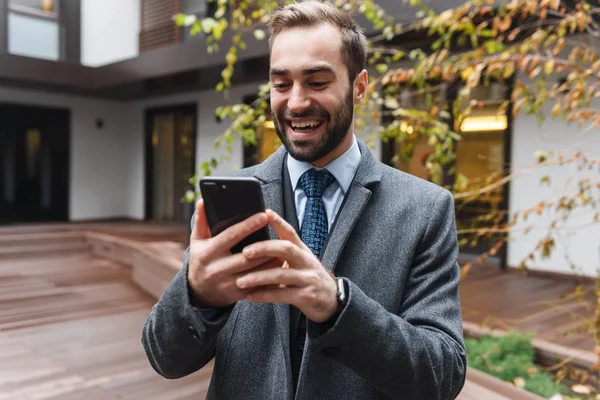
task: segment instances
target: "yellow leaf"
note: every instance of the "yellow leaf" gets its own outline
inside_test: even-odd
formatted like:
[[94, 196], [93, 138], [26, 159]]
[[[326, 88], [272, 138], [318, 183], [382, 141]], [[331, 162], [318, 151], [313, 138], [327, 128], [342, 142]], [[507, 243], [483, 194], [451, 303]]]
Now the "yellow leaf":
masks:
[[525, 385], [525, 380], [521, 377], [516, 377], [513, 382], [517, 388], [523, 388]]
[[548, 60], [544, 65], [544, 71], [546, 75], [551, 75], [554, 69], [554, 64], [555, 66], [554, 60]]
[[465, 82], [474, 72], [474, 68], [471, 66], [470, 66], [466, 68], [461, 72], [461, 77]]
[[571, 390], [576, 393], [581, 394], [590, 394], [592, 393], [589, 387], [585, 385], [578, 384], [574, 384], [576, 385], [571, 386]]
[[562, 106], [560, 102], [557, 102], [553, 107], [551, 113], [551, 115], [553, 119], [557, 117], [561, 110], [561, 106]]
[[528, 375], [534, 375], [538, 373], [540, 371], [537, 368], [533, 367], [532, 367], [528, 369], [527, 370]]
[[509, 78], [513, 75], [515, 71], [515, 67], [514, 63], [510, 62], [506, 64], [503, 72], [503, 76], [505, 79]]
[[258, 29], [254, 31], [254, 35], [257, 40], [263, 40], [266, 36], [265, 32], [263, 30], [259, 29]]

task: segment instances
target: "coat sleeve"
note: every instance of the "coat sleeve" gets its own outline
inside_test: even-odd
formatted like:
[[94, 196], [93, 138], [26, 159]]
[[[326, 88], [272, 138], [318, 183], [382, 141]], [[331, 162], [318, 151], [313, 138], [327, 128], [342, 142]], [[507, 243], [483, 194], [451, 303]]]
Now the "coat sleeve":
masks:
[[202, 309], [194, 307], [191, 303], [189, 283], [187, 277], [189, 258], [189, 248], [185, 251], [183, 265], [153, 308], [144, 323], [141, 340], [144, 350], [153, 369], [165, 378], [172, 379], [180, 378], [195, 372], [203, 367], [214, 357], [216, 341], [221, 330], [227, 322], [233, 307], [225, 309]]
[[364, 378], [385, 395], [394, 399], [437, 400], [454, 399], [462, 389], [465, 380], [467, 363], [462, 328], [462, 319], [458, 289], [460, 270], [457, 262], [458, 250], [453, 199], [448, 191], [443, 191], [436, 201], [427, 227], [419, 246], [408, 276], [402, 306], [397, 315], [388, 311], [380, 304], [369, 297], [355, 284], [345, 278], [349, 290], [347, 303], [330, 330], [323, 332], [323, 327], [308, 321], [308, 332], [311, 346], [325, 356], [340, 362]]

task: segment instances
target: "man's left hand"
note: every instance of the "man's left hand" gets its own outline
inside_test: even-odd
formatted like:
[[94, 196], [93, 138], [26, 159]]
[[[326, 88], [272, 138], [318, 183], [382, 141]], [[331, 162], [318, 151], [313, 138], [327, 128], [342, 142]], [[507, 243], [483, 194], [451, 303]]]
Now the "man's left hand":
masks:
[[336, 281], [298, 236], [293, 227], [271, 209], [266, 211], [270, 224], [279, 236], [280, 240], [271, 240], [255, 243], [244, 248], [243, 253], [248, 259], [267, 257], [278, 258], [287, 264], [288, 268], [279, 267], [263, 270], [251, 271], [237, 279], [237, 285], [242, 289], [254, 289], [247, 295], [247, 299], [252, 302], [265, 303], [284, 303], [296, 306], [311, 320], [318, 323], [325, 322], [335, 314], [338, 308]]

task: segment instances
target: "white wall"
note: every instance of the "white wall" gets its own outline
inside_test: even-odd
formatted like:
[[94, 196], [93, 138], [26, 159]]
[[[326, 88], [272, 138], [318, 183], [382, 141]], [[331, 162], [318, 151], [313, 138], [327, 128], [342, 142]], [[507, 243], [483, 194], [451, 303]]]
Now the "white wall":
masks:
[[[141, 218], [143, 213], [138, 204], [131, 196], [135, 193], [139, 169], [143, 168], [143, 147], [142, 132], [131, 130], [131, 119], [130, 106], [124, 103], [101, 101], [80, 97], [48, 94], [41, 92], [19, 90], [0, 87], [0, 100], [12, 103], [65, 108], [71, 109], [71, 149], [70, 172], [70, 206], [69, 217], [72, 221], [89, 219], [123, 217]], [[104, 127], [100, 129], [96, 128], [96, 121], [99, 117], [104, 121]]]
[[140, 29], [140, 0], [81, 0], [81, 63], [88, 66], [99, 66], [135, 57], [139, 54], [138, 37]]
[[[548, 119], [539, 127], [535, 117], [522, 114], [515, 119], [512, 147], [512, 157], [513, 169], [518, 175], [511, 185], [509, 203], [511, 212], [526, 210], [542, 201], [557, 201], [563, 195], [577, 194], [578, 182], [582, 179], [590, 177], [595, 185], [598, 181], [598, 168], [591, 171], [580, 171], [571, 164], [562, 166], [538, 167], [534, 153], [539, 150], [560, 150], [567, 158], [580, 151], [586, 156], [598, 159], [600, 151], [600, 139], [597, 128], [584, 134], [577, 124], [571, 126], [559, 120]], [[600, 223], [590, 225], [598, 209], [592, 209], [588, 207], [573, 213], [567, 221], [559, 224], [559, 229], [555, 230], [556, 247], [550, 259], [541, 259], [538, 252], [535, 260], [528, 263], [531, 269], [592, 275], [597, 275], [600, 267]], [[555, 211], [546, 211], [540, 216], [533, 213], [526, 223], [522, 220], [510, 238], [508, 249], [508, 265], [517, 266], [548, 233], [551, 222], [560, 215]], [[547, 175], [552, 180], [550, 185], [541, 184], [541, 178]], [[535, 229], [525, 235], [522, 230], [531, 225]], [[552, 104], [548, 103], [544, 111], [549, 117]], [[599, 190], [595, 189], [596, 201]], [[572, 263], [576, 269], [570, 268]]]

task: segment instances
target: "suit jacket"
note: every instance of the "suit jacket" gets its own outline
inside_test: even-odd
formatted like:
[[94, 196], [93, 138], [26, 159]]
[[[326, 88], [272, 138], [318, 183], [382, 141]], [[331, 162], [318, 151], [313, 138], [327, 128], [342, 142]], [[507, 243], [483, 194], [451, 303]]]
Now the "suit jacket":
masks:
[[[215, 363], [207, 399], [404, 399], [437, 400], [455, 398], [463, 387], [467, 366], [458, 289], [459, 275], [457, 240], [453, 199], [448, 190], [377, 162], [363, 142], [358, 142], [363, 157], [323, 250], [321, 259], [323, 266], [346, 280], [349, 288], [348, 301], [331, 329], [323, 332], [322, 325], [307, 320], [306, 336], [297, 392], [293, 393], [290, 359], [289, 306], [285, 304], [259, 304], [242, 301], [225, 310], [200, 310], [190, 304], [187, 277], [189, 249], [184, 253], [184, 264], [148, 316], [143, 328], [142, 343], [152, 367], [161, 375], [170, 379], [184, 377], [200, 369], [214, 358]], [[260, 180], [266, 205], [297, 226], [296, 216], [285, 208], [284, 162], [287, 153], [283, 147], [261, 165], [238, 171], [237, 176], [252, 176]]]

